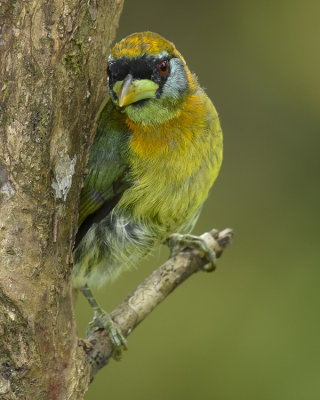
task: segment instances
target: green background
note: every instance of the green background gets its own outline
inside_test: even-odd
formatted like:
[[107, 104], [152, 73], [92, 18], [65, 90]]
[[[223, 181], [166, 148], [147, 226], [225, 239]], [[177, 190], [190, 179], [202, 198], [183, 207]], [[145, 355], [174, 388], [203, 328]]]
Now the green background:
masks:
[[[126, 0], [120, 23], [117, 40], [135, 31], [154, 30], [174, 42], [218, 109], [224, 134], [225, 149], [223, 167], [196, 228], [196, 234], [214, 228], [232, 227], [235, 232], [234, 242], [219, 261], [217, 271], [212, 274], [199, 273], [178, 289], [143, 322], [129, 338], [129, 349], [120, 363], [113, 361], [97, 375], [86, 396], [87, 400], [110, 399], [169, 400], [173, 399], [260, 400], [320, 400], [320, 307], [319, 205], [320, 201], [319, 156], [320, 134], [319, 99], [320, 95], [319, 2], [291, 0], [263, 1], [138, 1]], [[167, 249], [162, 250], [134, 271], [123, 274], [115, 284], [100, 291], [98, 297], [104, 308], [111, 311], [141, 280], [166, 259]], [[79, 297], [76, 311], [79, 318], [79, 330], [82, 335], [92, 315], [84, 300]]]

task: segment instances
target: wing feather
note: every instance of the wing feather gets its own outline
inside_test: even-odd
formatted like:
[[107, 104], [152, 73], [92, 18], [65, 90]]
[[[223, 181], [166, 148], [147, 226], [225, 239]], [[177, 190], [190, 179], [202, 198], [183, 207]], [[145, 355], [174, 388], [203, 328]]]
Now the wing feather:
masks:
[[88, 163], [88, 174], [85, 178], [83, 188], [80, 195], [79, 220], [79, 226], [75, 246], [77, 245], [93, 223], [99, 221], [111, 211], [117, 203], [126, 189], [130, 184], [128, 177], [129, 168], [126, 155], [128, 143], [129, 131], [122, 115], [109, 100], [100, 114], [97, 123], [97, 133], [91, 151]]

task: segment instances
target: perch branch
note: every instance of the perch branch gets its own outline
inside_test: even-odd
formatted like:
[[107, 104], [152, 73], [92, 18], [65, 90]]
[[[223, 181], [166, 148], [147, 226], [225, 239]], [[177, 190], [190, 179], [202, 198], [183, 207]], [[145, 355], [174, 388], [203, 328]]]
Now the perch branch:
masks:
[[[194, 273], [200, 271], [208, 261], [203, 258], [198, 250], [186, 248], [179, 253], [157, 269], [134, 290], [126, 298], [111, 314], [112, 318], [120, 327], [125, 337], [129, 335], [141, 321], [143, 321], [152, 310], [160, 303], [178, 286]], [[105, 330], [100, 329], [91, 333], [87, 341], [82, 341], [84, 346], [90, 360], [91, 368], [91, 380], [99, 370], [106, 365], [113, 353], [113, 346]], [[213, 230], [200, 236], [206, 241], [209, 248], [215, 251], [217, 258], [221, 256], [223, 249], [231, 243], [233, 233], [231, 229], [226, 229], [222, 231]]]

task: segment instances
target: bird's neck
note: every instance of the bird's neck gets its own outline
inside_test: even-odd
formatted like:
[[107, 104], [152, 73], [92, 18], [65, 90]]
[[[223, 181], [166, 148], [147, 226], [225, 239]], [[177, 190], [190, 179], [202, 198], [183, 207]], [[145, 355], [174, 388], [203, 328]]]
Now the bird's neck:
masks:
[[195, 93], [187, 95], [184, 102], [181, 105], [180, 109], [174, 117], [161, 123], [155, 123], [146, 125], [138, 124], [127, 118], [126, 122], [132, 134], [130, 146], [134, 153], [141, 158], [157, 158], [178, 151], [182, 152], [187, 151], [190, 141], [195, 140], [202, 132], [206, 121], [205, 94], [201, 91]]

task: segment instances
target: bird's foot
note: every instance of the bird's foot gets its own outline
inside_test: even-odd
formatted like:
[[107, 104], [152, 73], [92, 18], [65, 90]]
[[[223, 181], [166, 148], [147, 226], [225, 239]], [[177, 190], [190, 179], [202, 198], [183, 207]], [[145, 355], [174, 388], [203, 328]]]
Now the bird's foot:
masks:
[[114, 322], [109, 314], [99, 307], [94, 310], [94, 318], [89, 324], [87, 333], [92, 332], [98, 329], [105, 329], [107, 332], [114, 346], [113, 359], [120, 360], [122, 355], [122, 351], [127, 349], [127, 342], [124, 336], [121, 331], [120, 327]]
[[203, 255], [203, 257], [206, 257], [209, 263], [204, 266], [203, 270], [207, 272], [211, 272], [215, 270], [216, 266], [216, 255], [214, 251], [210, 249], [204, 240], [200, 237], [195, 235], [174, 233], [167, 238], [166, 243], [170, 249], [171, 252], [170, 257], [174, 256], [182, 250], [182, 249], [187, 247], [196, 249], [200, 251]]
[[93, 320], [89, 324], [87, 332], [87, 336], [92, 332], [98, 329], [105, 329], [109, 335], [111, 341], [114, 346], [113, 359], [120, 360], [122, 354], [122, 350], [127, 350], [126, 340], [122, 333], [120, 328], [112, 319], [110, 315], [101, 308], [95, 299], [88, 285], [84, 285], [80, 290], [88, 301], [94, 312], [94, 316]]

